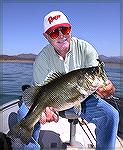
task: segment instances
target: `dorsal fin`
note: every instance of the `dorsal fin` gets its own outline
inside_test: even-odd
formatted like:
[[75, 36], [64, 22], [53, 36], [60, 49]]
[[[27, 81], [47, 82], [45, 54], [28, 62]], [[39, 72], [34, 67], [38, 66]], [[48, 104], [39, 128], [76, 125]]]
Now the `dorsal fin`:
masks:
[[65, 74], [63, 73], [57, 72], [53, 72], [55, 73], [49, 74], [48, 75], [45, 81], [43, 82], [46, 84], [47, 84], [60, 77]]

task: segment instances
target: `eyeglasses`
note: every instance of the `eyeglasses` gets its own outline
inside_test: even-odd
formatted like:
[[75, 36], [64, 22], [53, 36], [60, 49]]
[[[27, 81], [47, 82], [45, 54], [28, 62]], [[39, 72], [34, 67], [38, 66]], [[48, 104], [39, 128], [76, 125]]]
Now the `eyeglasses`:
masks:
[[61, 31], [63, 35], [69, 35], [70, 31], [71, 31], [71, 27], [60, 27], [58, 28], [57, 28], [52, 31], [48, 34], [50, 37], [50, 38], [55, 39], [59, 36], [59, 31]]

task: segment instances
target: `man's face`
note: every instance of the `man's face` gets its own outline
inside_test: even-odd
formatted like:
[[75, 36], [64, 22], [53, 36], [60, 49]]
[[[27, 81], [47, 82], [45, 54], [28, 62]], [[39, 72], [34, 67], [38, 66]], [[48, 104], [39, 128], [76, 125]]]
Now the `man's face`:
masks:
[[48, 34], [49, 33], [44, 33], [44, 35], [49, 42], [54, 48], [58, 54], [60, 54], [64, 53], [64, 54], [68, 52], [70, 44], [71, 32], [71, 27], [60, 27], [58, 28], [57, 28], [52, 31]]

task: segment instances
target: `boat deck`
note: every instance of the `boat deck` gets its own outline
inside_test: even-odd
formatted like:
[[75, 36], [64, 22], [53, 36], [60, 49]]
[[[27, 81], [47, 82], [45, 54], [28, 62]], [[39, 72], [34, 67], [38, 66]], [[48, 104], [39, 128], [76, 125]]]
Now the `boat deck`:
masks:
[[[96, 143], [96, 142], [91, 134], [88, 129], [86, 125], [83, 125], [83, 127], [85, 130], [87, 134], [87, 136], [79, 124], [76, 125], [76, 134], [75, 139], [78, 143], [76, 144], [79, 146], [71, 146], [68, 144], [65, 145], [65, 143], [69, 143], [70, 137], [70, 124], [67, 119], [61, 117], [58, 123], [51, 122], [53, 123], [48, 123], [42, 126], [41, 130], [43, 131], [41, 135], [40, 135], [41, 137], [39, 141], [39, 142], [41, 145], [45, 145], [45, 148], [41, 147], [44, 149], [42, 150], [49, 150], [47, 149], [54, 150], [81, 150], [93, 150], [96, 148], [92, 148], [92, 144], [93, 143], [95, 147]], [[123, 140], [119, 137], [117, 137], [116, 146], [116, 150], [120, 150], [123, 149]], [[87, 124], [89, 128], [94, 136], [95, 138], [95, 134], [94, 131], [96, 127], [94, 124], [90, 123]], [[80, 147], [79, 144], [80, 143], [81, 143]], [[55, 147], [57, 148], [53, 148], [53, 146]], [[90, 140], [88, 139], [90, 138]], [[90, 142], [92, 141], [92, 143]], [[89, 135], [89, 138], [88, 137]]]
[[[93, 137], [90, 133], [86, 125], [82, 125], [82, 127], [78, 124], [76, 124], [76, 128], [75, 141], [77, 141], [74, 146], [70, 146], [69, 144], [70, 136], [70, 124], [67, 119], [63, 118], [60, 117], [59, 122], [57, 123], [53, 122], [49, 123], [47, 123], [44, 125], [42, 125], [40, 134], [39, 143], [41, 146], [41, 150], [82, 150], [93, 150], [96, 148], [92, 148], [92, 144], [93, 142], [94, 147], [96, 143]], [[19, 108], [19, 100], [14, 100], [2, 106], [0, 106], [0, 132], [2, 132], [6, 133], [9, 131], [9, 127], [12, 127], [13, 125], [17, 120], [17, 115], [16, 113]], [[116, 143], [116, 150], [120, 150], [123, 149], [123, 138], [118, 137]], [[94, 124], [90, 123], [87, 124], [95, 138], [95, 134], [94, 132], [95, 128], [96, 128]], [[85, 130], [87, 134], [85, 134], [84, 130]], [[81, 128], [83, 127], [83, 129]]]

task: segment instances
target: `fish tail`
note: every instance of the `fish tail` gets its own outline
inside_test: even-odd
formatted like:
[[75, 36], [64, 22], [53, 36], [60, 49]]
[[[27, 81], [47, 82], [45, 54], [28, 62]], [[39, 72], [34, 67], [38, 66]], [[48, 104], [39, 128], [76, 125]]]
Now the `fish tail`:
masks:
[[7, 136], [11, 138], [12, 139], [18, 138], [21, 139], [22, 143], [24, 144], [28, 144], [30, 141], [32, 136], [33, 128], [31, 132], [31, 130], [27, 130], [27, 129], [23, 127], [18, 123], [17, 125], [16, 125], [11, 129], [10, 130], [7, 134]]

